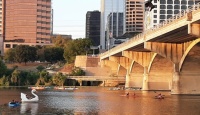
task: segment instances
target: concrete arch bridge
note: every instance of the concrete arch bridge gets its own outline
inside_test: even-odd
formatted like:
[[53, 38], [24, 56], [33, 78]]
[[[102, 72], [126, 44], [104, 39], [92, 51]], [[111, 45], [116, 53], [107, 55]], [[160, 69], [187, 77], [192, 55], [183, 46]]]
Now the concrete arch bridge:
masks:
[[197, 4], [191, 8], [181, 12], [181, 13], [176, 15], [165, 21], [153, 28], [144, 32], [117, 46], [104, 53], [100, 54], [100, 61], [102, 66], [109, 66], [118, 76], [126, 76], [125, 87], [140, 87], [144, 90], [170, 90], [172, 94], [200, 94], [200, 4]]

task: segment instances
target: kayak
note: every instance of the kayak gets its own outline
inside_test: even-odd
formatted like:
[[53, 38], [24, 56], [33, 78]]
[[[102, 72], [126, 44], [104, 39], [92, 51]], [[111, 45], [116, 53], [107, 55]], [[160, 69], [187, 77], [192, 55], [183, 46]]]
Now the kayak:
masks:
[[164, 96], [155, 96], [155, 99], [164, 99]]
[[20, 105], [20, 103], [18, 102], [9, 102], [8, 106], [9, 105], [11, 107], [15, 107]]

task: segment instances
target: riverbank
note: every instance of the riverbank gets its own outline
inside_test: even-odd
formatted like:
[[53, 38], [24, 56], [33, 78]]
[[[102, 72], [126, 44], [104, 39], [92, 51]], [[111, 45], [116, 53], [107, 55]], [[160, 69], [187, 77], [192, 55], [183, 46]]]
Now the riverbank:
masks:
[[43, 62], [42, 63], [36, 62], [27, 62], [29, 63], [24, 64], [26, 63], [6, 63], [7, 68], [12, 69], [14, 67], [16, 67], [20, 70], [34, 71], [38, 71], [37, 70], [36, 68], [41, 65], [41, 66], [46, 67], [51, 63]]

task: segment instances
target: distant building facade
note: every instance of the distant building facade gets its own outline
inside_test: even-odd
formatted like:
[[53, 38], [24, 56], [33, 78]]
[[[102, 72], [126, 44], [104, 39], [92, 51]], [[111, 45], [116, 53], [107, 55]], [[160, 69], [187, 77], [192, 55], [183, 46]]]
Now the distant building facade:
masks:
[[[116, 24], [114, 25], [118, 25], [117, 23], [119, 22], [119, 18], [115, 18], [118, 19], [114, 22], [114, 15], [112, 13], [117, 13], [115, 14], [122, 13], [123, 13], [124, 18], [122, 19], [125, 20], [125, 0], [101, 0], [101, 20], [100, 41], [101, 49], [108, 49], [108, 47], [107, 47], [109, 42], [107, 34], [108, 33], [110, 32], [106, 32], [109, 24], [108, 23], [109, 17], [109, 15], [113, 15], [113, 17], [111, 22], [109, 22], [111, 25], [112, 23], [112, 27], [109, 27], [109, 30], [112, 30], [110, 31], [114, 30], [113, 27], [114, 23]], [[125, 30], [125, 29], [123, 26], [123, 34]], [[125, 23], [125, 21], [123, 21], [124, 23]], [[111, 32], [112, 34], [114, 33], [112, 32]], [[119, 16], [118, 14], [117, 16]], [[124, 24], [122, 24], [124, 25], [126, 24]]]
[[94, 44], [94, 46], [99, 46], [100, 44], [100, 20], [101, 20], [100, 16], [101, 16], [99, 11], [88, 11], [86, 15], [86, 38], [88, 38], [92, 40]]
[[2, 25], [3, 27], [1, 33], [0, 33], [4, 40], [3, 43], [4, 48], [2, 49], [6, 50], [10, 48], [14, 48], [17, 45], [21, 45], [19, 44], [26, 45], [43, 45], [50, 44], [51, 26], [51, 0], [2, 0], [2, 8], [0, 11], [4, 12], [2, 13], [2, 19]]
[[124, 33], [124, 13], [120, 12], [116, 13], [117, 12], [113, 12], [109, 14], [107, 18], [107, 22], [106, 35], [106, 48], [109, 49], [113, 47], [113, 42], [115, 39], [116, 38], [123, 35]]
[[[106, 32], [108, 32], [108, 35], [111, 37], [115, 38], [119, 36], [123, 35], [124, 31], [124, 13], [120, 12], [116, 13], [117, 12], [114, 12], [109, 14], [107, 20], [108, 18], [107, 23], [108, 24], [107, 27], [108, 25]], [[106, 34], [107, 36], [107, 33]]]
[[3, 7], [3, 2], [4, 1], [0, 0], [0, 55], [4, 54], [3, 53], [3, 9], [2, 11]]
[[150, 12], [147, 8], [145, 14], [146, 17], [145, 18], [145, 28], [146, 30], [151, 28], [155, 26], [156, 25], [157, 25], [161, 22], [162, 22], [179, 13], [183, 10], [188, 9], [188, 7], [189, 7], [199, 2], [200, 2], [200, 0], [158, 0], [160, 1], [156, 0], [153, 0], [152, 3], [157, 7], [155, 8]]
[[137, 32], [135, 33], [142, 32], [143, 32], [144, 28], [144, 13], [145, 9], [144, 4], [145, 0], [126, 0], [126, 33], [130, 33]]
[[51, 37], [56, 38], [58, 36], [62, 36], [60, 37], [65, 38], [72, 39], [72, 35], [59, 34], [54, 34], [52, 35], [51, 36]]

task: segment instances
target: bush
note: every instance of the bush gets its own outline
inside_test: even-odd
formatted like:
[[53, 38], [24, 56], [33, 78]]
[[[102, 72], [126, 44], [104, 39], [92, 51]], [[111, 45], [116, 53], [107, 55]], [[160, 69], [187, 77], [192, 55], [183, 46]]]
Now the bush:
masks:
[[74, 67], [72, 71], [72, 76], [85, 76], [85, 72], [80, 68], [78, 67]]
[[39, 65], [36, 69], [40, 72], [46, 68], [41, 65]]

